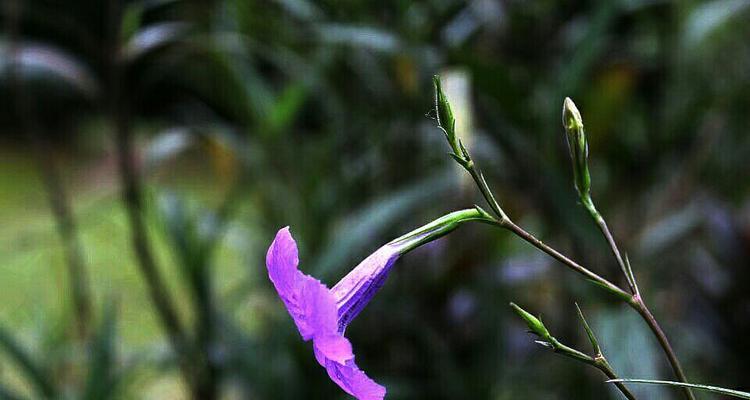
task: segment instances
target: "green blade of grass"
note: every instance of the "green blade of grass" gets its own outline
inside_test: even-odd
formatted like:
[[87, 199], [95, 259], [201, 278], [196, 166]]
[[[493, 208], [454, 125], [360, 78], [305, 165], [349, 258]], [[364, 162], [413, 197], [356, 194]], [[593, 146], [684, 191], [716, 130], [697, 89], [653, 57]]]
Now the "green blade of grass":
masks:
[[619, 382], [626, 383], [634, 383], [651, 384], [671, 386], [677, 387], [690, 388], [712, 392], [718, 394], [726, 395], [744, 399], [750, 399], [750, 393], [736, 390], [713, 386], [706, 385], [657, 380], [637, 379], [615, 379], [607, 381], [607, 383], [615, 383]]

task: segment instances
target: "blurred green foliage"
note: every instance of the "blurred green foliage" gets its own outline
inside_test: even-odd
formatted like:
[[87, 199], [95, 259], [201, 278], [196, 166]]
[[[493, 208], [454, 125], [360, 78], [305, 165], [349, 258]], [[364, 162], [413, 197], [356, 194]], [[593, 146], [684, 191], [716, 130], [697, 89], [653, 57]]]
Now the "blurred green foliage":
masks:
[[[437, 72], [460, 81], [451, 97], [459, 135], [477, 158], [503, 207], [538, 236], [611, 279], [619, 273], [603, 241], [576, 202], [560, 119], [561, 99], [570, 95], [585, 115], [593, 193], [638, 276], [641, 288], [673, 340], [691, 380], [746, 390], [750, 349], [750, 253], [750, 167], [750, 114], [750, 4], [746, 1], [474, 1], [144, 0], [8, 0], [1, 3], [0, 58], [0, 398], [182, 398], [191, 395], [152, 306], [131, 248], [114, 151], [116, 119], [126, 120], [133, 136], [145, 191], [148, 238], [179, 315], [217, 375], [220, 398], [294, 399], [345, 398], [315, 362], [268, 283], [264, 265], [265, 250], [277, 229], [290, 224], [301, 248], [301, 268], [332, 283], [379, 245], [442, 214], [480, 200], [449, 158], [442, 134], [435, 126], [430, 78]], [[587, 341], [575, 319], [574, 300], [581, 302], [613, 367], [626, 377], [667, 378], [668, 368], [640, 321], [517, 239], [476, 226], [464, 229], [401, 260], [381, 294], [349, 330], [361, 367], [389, 388], [389, 398], [594, 399], [617, 395], [596, 373], [538, 351], [506, 304], [512, 299], [542, 313], [559, 338], [583, 348]], [[83, 337], [76, 332], [65, 253], [45, 196], [50, 192], [33, 138], [43, 142], [41, 159], [51, 159], [73, 217], [93, 295], [92, 326]], [[669, 398], [671, 391], [642, 385], [633, 391], [644, 398]]]

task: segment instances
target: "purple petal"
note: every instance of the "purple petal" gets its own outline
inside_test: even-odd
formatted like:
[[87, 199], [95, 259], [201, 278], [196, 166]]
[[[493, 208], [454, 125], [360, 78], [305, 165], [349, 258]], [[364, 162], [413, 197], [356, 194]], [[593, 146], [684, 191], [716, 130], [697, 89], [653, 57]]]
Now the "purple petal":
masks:
[[316, 345], [315, 350], [315, 357], [321, 365], [325, 367], [331, 379], [346, 392], [359, 400], [382, 400], [385, 396], [386, 392], [386, 388], [372, 380], [362, 371], [358, 368], [353, 359], [348, 360], [344, 363], [339, 363], [333, 360], [325, 358], [319, 351]]
[[286, 307], [288, 312], [293, 319], [303, 339], [307, 341], [318, 335], [323, 336], [335, 334], [337, 329], [337, 311], [334, 299], [325, 285], [312, 277], [304, 274], [298, 270], [298, 253], [296, 243], [292, 237], [288, 227], [280, 230], [268, 250], [266, 260], [269, 277]]
[[339, 363], [343, 363], [354, 358], [354, 356], [351, 344], [348, 339], [341, 335], [334, 333], [335, 334], [323, 335], [317, 335], [314, 339], [314, 347], [319, 352], [321, 356]]
[[391, 245], [385, 245], [369, 256], [364, 260], [332, 288], [331, 292], [336, 301], [339, 322], [339, 331], [343, 332], [351, 320], [355, 318], [383, 285], [392, 266], [398, 258], [400, 254], [399, 248]]
[[297, 247], [288, 227], [280, 230], [269, 248], [266, 259], [269, 277], [297, 327], [304, 340], [313, 340], [314, 353], [318, 363], [325, 367], [330, 378], [345, 391], [360, 400], [383, 400], [387, 389], [372, 380], [355, 365], [351, 343], [343, 335], [343, 330], [350, 319], [358, 313], [382, 285], [391, 266], [399, 255], [386, 245], [366, 259], [337, 285], [340, 301], [346, 308], [344, 312], [345, 324], [341, 323], [341, 313], [337, 308], [337, 301], [333, 291], [329, 291], [326, 286], [314, 278], [304, 274], [298, 268], [299, 263]]

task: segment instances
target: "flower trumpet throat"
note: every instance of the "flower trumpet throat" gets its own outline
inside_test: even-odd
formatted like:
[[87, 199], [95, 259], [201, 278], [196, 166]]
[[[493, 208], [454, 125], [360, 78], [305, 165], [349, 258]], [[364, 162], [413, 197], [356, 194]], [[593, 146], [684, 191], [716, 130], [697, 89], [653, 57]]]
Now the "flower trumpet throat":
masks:
[[387, 389], [368, 377], [355, 363], [355, 358], [351, 344], [344, 334], [348, 325], [363, 309], [383, 285], [393, 265], [400, 256], [420, 246], [443, 236], [456, 229], [462, 222], [473, 221], [492, 222], [491, 217], [478, 207], [448, 214], [381, 247], [361, 262], [331, 289], [313, 277], [302, 273], [298, 268], [299, 262], [297, 246], [288, 226], [279, 230], [267, 253], [266, 260], [269, 277], [304, 341], [312, 341], [314, 354], [318, 363], [326, 369], [330, 378], [346, 392], [360, 400], [378, 400], [384, 398]]

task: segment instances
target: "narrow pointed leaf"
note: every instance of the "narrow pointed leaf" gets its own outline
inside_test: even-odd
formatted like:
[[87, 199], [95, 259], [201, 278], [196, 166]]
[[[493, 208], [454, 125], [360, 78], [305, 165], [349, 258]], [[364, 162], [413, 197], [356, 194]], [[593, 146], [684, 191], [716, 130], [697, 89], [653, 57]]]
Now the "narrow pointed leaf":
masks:
[[678, 382], [656, 380], [640, 379], [616, 379], [607, 381], [609, 383], [633, 383], [650, 384], [671, 386], [683, 388], [689, 388], [708, 391], [718, 394], [731, 396], [744, 399], [750, 399], [750, 393], [736, 390], [713, 386]]
[[90, 346], [89, 363], [89, 368], [83, 400], [101, 400], [111, 398], [116, 389], [116, 375], [117, 361], [115, 352], [116, 332], [116, 324], [117, 316], [113, 306], [107, 303], [104, 308], [102, 315], [102, 321], [96, 333]]
[[33, 386], [35, 391], [43, 398], [55, 398], [55, 389], [41, 365], [36, 362], [32, 357], [10, 333], [0, 326], [0, 346], [6, 353], [16, 364]]
[[600, 346], [592, 330], [586, 320], [578, 304], [576, 303], [577, 312], [583, 324], [585, 330], [592, 345], [594, 351], [596, 355], [601, 355], [602, 353]]

